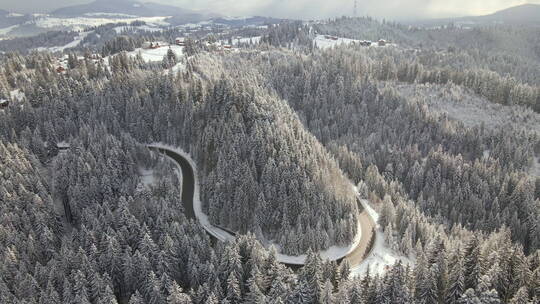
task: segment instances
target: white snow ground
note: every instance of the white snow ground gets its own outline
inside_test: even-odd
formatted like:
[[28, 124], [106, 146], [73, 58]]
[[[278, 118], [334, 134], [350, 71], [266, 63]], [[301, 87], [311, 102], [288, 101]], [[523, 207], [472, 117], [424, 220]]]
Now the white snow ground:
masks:
[[12, 25], [14, 26], [10, 26], [5, 28], [1, 28], [0, 31], [0, 36], [6, 35], [13, 30], [19, 26], [17, 25]]
[[[318, 35], [314, 38], [313, 43], [315, 45], [321, 49], [326, 49], [331, 48], [342, 45], [359, 44], [360, 40], [345, 38], [340, 37], [336, 37], [337, 39], [338, 40], [329, 39], [325, 38], [330, 35]], [[394, 44], [390, 43], [386, 43], [386, 45], [384, 46], [379, 46], [377, 42], [375, 41], [373, 42], [372, 42], [370, 47], [380, 47], [397, 46]]]
[[314, 40], [313, 43], [318, 47], [321, 49], [325, 49], [334, 47], [340, 45], [348, 45], [353, 43], [354, 42], [358, 44], [359, 40], [344, 38], [338, 38], [338, 40], [334, 40], [325, 38], [326, 35], [317, 35]]
[[24, 98], [25, 98], [25, 93], [20, 90], [21, 89], [15, 89], [17, 90], [10, 91], [10, 96], [11, 100], [15, 100], [20, 101]]
[[[385, 237], [380, 226], [376, 224], [376, 231], [375, 242], [372, 251], [366, 259], [358, 266], [351, 268], [351, 276], [361, 276], [365, 274], [369, 265], [370, 273], [371, 275], [378, 274], [382, 274], [386, 271], [387, 267], [394, 265], [400, 259], [404, 265], [413, 265], [413, 260], [392, 250], [386, 243]], [[363, 199], [361, 201], [364, 207], [372, 218], [377, 223], [379, 216], [377, 212], [370, 206], [368, 201]]]
[[154, 170], [150, 170], [141, 168], [139, 168], [139, 174], [141, 177], [141, 181], [143, 185], [147, 187], [151, 185], [155, 184], [156, 179], [154, 175]]
[[171, 48], [175, 54], [179, 57], [183, 56], [183, 51], [184, 47], [176, 45], [170, 45], [164, 42], [159, 42], [162, 47], [155, 49], [147, 49], [139, 48], [133, 51], [128, 53], [129, 55], [134, 57], [140, 53], [144, 61], [149, 62], [158, 62], [162, 61], [164, 57], [167, 53], [169, 48]]
[[155, 26], [146, 25], [136, 26], [131, 26], [127, 25], [129, 26], [119, 26], [114, 28], [115, 32], [119, 34], [125, 31], [140, 31], [145, 32], [143, 31], [150, 32], [156, 32], [163, 31], [163, 29], [159, 27]]
[[104, 15], [96, 14], [96, 15], [72, 18], [59, 18], [44, 14], [34, 14], [35, 18], [22, 24], [19, 24], [0, 29], [0, 36], [9, 36], [9, 33], [18, 28], [28, 26], [34, 25], [39, 28], [51, 30], [55, 29], [60, 30], [83, 31], [90, 27], [95, 27], [106, 24], [117, 23], [130, 23], [134, 21], [144, 21], [149, 28], [164, 26], [171, 26], [165, 20], [171, 17], [169, 16], [143, 17], [132, 16], [128, 18], [122, 18], [122, 16], [108, 14]]
[[[197, 171], [197, 167], [194, 161], [189, 154], [185, 152], [180, 148], [161, 143], [152, 143], [147, 146], [158, 148], [168, 149], [184, 157], [191, 165], [194, 171], [195, 179], [194, 196], [193, 200], [195, 216], [204, 229], [219, 240], [222, 241], [228, 241], [233, 240], [235, 236], [224, 230], [211, 224], [206, 214], [203, 213], [202, 208], [202, 204], [200, 200], [200, 190]], [[358, 244], [361, 238], [361, 234], [360, 225], [359, 225], [357, 235], [350, 246], [343, 247], [333, 246], [326, 250], [319, 253], [322, 259], [336, 260], [342, 258], [352, 251]], [[303, 265], [307, 255], [291, 256], [279, 253], [279, 246], [274, 245], [278, 251], [277, 258], [278, 261], [283, 263], [290, 264]], [[174, 162], [177, 167], [181, 170], [178, 164]], [[273, 244], [265, 244], [268, 247]]]
[[160, 17], [146, 17], [124, 18], [91, 18], [87, 17], [69, 18], [60, 18], [45, 16], [34, 20], [36, 26], [43, 28], [57, 28], [61, 27], [66, 28], [70, 28], [74, 30], [83, 30], [88, 27], [100, 26], [104, 24], [125, 22], [126, 23], [130, 23], [134, 21], [143, 21], [151, 25], [157, 25], [166, 26], [170, 25], [164, 20], [170, 17], [166, 16]]

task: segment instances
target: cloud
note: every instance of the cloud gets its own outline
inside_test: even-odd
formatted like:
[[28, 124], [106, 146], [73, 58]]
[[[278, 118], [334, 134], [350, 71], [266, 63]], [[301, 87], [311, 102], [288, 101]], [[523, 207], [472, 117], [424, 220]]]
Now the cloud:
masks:
[[[332, 17], [353, 14], [354, 0], [138, 0], [142, 2], [155, 2], [193, 9], [207, 10], [232, 16], [255, 15], [273, 16], [278, 17], [311, 19]], [[368, 15], [381, 18], [392, 19], [404, 19], [420, 17], [447, 17], [488, 14], [501, 9], [525, 3], [540, 3], [540, 0], [358, 0], [358, 15], [363, 16]], [[36, 10], [43, 11], [48, 11], [65, 6], [91, 2], [91, 0], [2, 0], [0, 8], [27, 12]]]
[[[261, 15], [292, 18], [325, 18], [353, 14], [354, 0], [153, 0], [189, 8], [206, 9], [229, 15]], [[382, 18], [393, 19], [413, 18], [418, 17], [447, 17], [488, 14], [509, 7], [526, 3], [540, 3], [540, 0], [358, 0], [358, 14], [362, 16], [368, 15]]]

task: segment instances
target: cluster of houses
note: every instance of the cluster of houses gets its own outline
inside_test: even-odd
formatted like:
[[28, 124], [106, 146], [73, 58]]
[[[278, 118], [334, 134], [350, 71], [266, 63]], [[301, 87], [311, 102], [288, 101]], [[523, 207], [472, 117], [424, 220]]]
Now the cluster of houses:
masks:
[[379, 46], [386, 46], [387, 42], [386, 40], [382, 39], [380, 39], [380, 40], [376, 42], [372, 42], [367, 40], [361, 40], [359, 43], [360, 46], [368, 47], [376, 43]]
[[[82, 57], [78, 57], [77, 59], [79, 63], [83, 63], [86, 60], [96, 63], [99, 62], [104, 62], [104, 60], [100, 54], [93, 53], [89, 53]], [[69, 60], [67, 55], [65, 55], [65, 56], [58, 60], [56, 71], [58, 74], [62, 74], [66, 72], [67, 71], [68, 63]]]
[[[213, 42], [206, 41], [206, 46], [210, 47], [213, 46], [217, 47], [219, 49], [230, 50], [234, 47], [232, 45], [219, 43], [217, 42], [211, 43]], [[175, 39], [175, 44], [182, 47], [186, 46], [186, 41], [187, 39], [183, 37], [179, 37]]]
[[[91, 53], [84, 55], [84, 57], [77, 57], [78, 62], [81, 64], [86, 60], [91, 61], [95, 63], [101, 62], [102, 64], [105, 60], [101, 56], [100, 54], [89, 54]], [[69, 60], [67, 55], [63, 55], [65, 56], [59, 59], [56, 65], [56, 73], [60, 74], [64, 74], [67, 70], [68, 64], [69, 64]]]
[[162, 45], [158, 42], [152, 42], [146, 41], [148, 42], [144, 42], [142, 46], [143, 49], [156, 49], [161, 47], [164, 45]]
[[[385, 46], [389, 43], [385, 40], [383, 39], [377, 40], [379, 41], [374, 42], [367, 40], [362, 40], [358, 42], [360, 46], [368, 47], [374, 45], [381, 46]], [[324, 38], [328, 40], [332, 40], [335, 41], [339, 40], [339, 37], [327, 35], [325, 35]]]

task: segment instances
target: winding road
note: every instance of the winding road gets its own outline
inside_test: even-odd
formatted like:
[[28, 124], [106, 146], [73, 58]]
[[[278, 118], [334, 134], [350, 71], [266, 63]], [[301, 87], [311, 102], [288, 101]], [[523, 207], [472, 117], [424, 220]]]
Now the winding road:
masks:
[[[194, 219], [198, 219], [207, 232], [218, 240], [223, 240], [222, 235], [218, 235], [197, 217], [194, 207], [195, 183], [196, 181], [193, 167], [187, 159], [174, 150], [160, 146], [148, 145], [151, 150], [164, 154], [176, 162], [182, 170], [182, 202], [185, 214], [189, 218]], [[375, 234], [374, 231], [375, 227], [375, 223], [362, 204], [359, 198], [358, 202], [362, 209], [358, 217], [360, 228], [361, 237], [356, 247], [345, 256], [339, 259], [338, 262], [342, 260], [347, 260], [352, 267], [355, 267], [362, 263], [369, 254], [373, 246]], [[296, 263], [284, 263], [293, 267], [301, 265]], [[227, 231], [230, 235], [234, 233]], [[222, 230], [226, 230], [219, 227]]]

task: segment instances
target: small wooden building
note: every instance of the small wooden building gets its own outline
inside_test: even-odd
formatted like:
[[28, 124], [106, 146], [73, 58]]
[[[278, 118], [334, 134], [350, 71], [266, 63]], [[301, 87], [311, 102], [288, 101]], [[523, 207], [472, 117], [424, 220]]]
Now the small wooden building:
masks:
[[181, 37], [175, 39], [175, 44], [179, 46], [185, 46], [185, 38]]
[[144, 42], [142, 46], [142, 48], [147, 49], [156, 49], [162, 46], [158, 43], [160, 42]]
[[388, 42], [383, 39], [380, 39], [378, 42], [378, 46], [385, 46], [387, 43]]
[[0, 109], [3, 109], [8, 107], [9, 105], [9, 100], [0, 98]]

